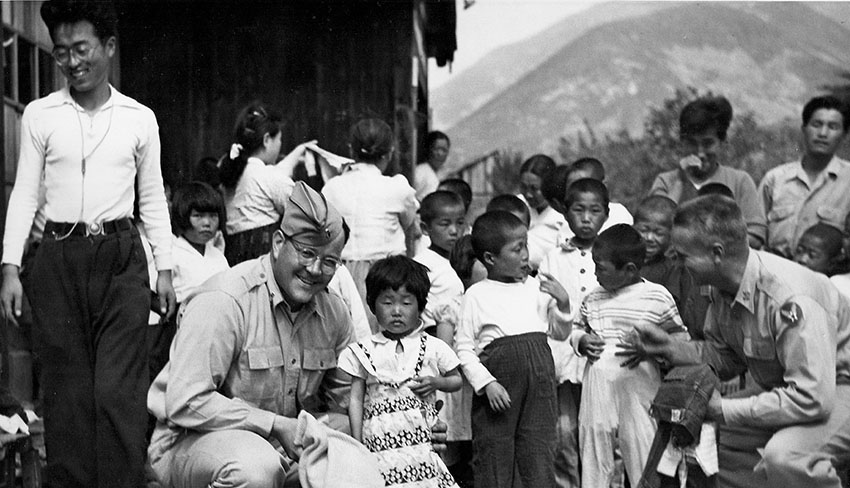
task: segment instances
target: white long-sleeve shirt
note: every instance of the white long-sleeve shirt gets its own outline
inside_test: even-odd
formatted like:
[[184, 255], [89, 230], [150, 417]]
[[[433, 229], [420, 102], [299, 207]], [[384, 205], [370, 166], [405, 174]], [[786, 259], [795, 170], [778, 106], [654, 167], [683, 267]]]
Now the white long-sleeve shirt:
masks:
[[[133, 217], [134, 185], [138, 181], [138, 195], [141, 218], [152, 246], [157, 270], [171, 269], [171, 228], [160, 167], [160, 143], [155, 115], [151, 110], [110, 86], [110, 98], [94, 114], [89, 114], [74, 101], [67, 87], [28, 104], [22, 116], [20, 152], [15, 185], [10, 198], [4, 243], [3, 263], [20, 266], [25, 242], [30, 233], [39, 200], [39, 188], [43, 180], [45, 196], [44, 213], [48, 221], [94, 223]], [[86, 163], [85, 176], [82, 171], [83, 157]]]
[[479, 355], [487, 345], [497, 338], [535, 332], [548, 333], [551, 321], [564, 326], [569, 324], [569, 315], [558, 312], [555, 300], [549, 295], [539, 290], [541, 284], [536, 278], [528, 277], [523, 283], [505, 283], [487, 279], [475, 284], [468, 289], [462, 302], [460, 323], [455, 338], [455, 347], [461, 362], [462, 371], [475, 391], [479, 393], [488, 384], [496, 379], [479, 360]]

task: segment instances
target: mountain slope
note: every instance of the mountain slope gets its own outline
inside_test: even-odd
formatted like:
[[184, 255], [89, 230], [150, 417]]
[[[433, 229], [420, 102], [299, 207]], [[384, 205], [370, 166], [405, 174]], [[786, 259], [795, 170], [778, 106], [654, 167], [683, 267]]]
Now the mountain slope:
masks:
[[728, 96], [737, 112], [753, 110], [760, 121], [768, 123], [797, 118], [802, 103], [823, 85], [838, 81], [837, 72], [850, 66], [850, 30], [801, 3], [775, 3], [731, 4], [710, 2], [682, 4], [646, 15], [601, 25], [570, 42], [534, 69], [452, 128], [454, 161], [466, 161], [496, 148], [512, 148], [528, 154], [535, 152], [555, 152], [559, 136], [573, 135], [584, 126], [584, 119], [598, 132], [612, 132], [625, 128], [636, 135], [640, 133], [648, 105], [658, 105], [678, 88], [690, 86]]
[[525, 74], [538, 66], [568, 43], [597, 26], [617, 20], [644, 15], [674, 5], [668, 2], [633, 2], [624, 4], [611, 3], [598, 5], [569, 17], [538, 34], [522, 41], [494, 49], [473, 66], [459, 73], [444, 85], [432, 91], [429, 99], [433, 109], [435, 126], [439, 128], [450, 127], [486, 103]]

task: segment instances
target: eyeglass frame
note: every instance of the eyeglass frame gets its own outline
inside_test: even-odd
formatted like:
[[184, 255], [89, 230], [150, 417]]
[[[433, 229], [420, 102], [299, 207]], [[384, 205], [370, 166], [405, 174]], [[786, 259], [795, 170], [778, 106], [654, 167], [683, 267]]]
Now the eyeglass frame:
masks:
[[51, 53], [54, 60], [58, 66], [67, 66], [73, 57], [81, 61], [85, 61], [91, 58], [92, 55], [98, 46], [103, 46], [103, 43], [99, 41], [97, 45], [93, 45], [87, 41], [81, 41], [74, 44], [70, 47], [54, 47]]
[[335, 273], [343, 264], [341, 259], [325, 256], [320, 258], [319, 254], [312, 248], [303, 246], [299, 244], [290, 236], [283, 234], [284, 238], [291, 244], [296, 253], [300, 264], [308, 267], [312, 266], [318, 261], [320, 261], [320, 268], [323, 273], [329, 275]]

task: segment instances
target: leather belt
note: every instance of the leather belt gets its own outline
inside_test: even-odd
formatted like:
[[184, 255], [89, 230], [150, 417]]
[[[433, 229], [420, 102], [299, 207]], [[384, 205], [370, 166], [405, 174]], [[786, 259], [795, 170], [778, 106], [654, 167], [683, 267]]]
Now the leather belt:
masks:
[[46, 236], [57, 237], [61, 237], [66, 235], [83, 237], [101, 235], [107, 235], [129, 230], [133, 228], [133, 224], [130, 218], [126, 218], [111, 221], [88, 223], [81, 222], [75, 223], [48, 221], [45, 225], [44, 232]]

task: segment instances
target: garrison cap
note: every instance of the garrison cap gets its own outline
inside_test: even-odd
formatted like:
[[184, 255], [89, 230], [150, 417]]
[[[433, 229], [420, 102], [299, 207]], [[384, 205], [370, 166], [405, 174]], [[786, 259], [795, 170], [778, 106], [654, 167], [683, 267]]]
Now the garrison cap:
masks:
[[325, 197], [308, 186], [302, 181], [298, 181], [295, 186], [286, 206], [281, 224], [281, 229], [285, 236], [304, 244], [317, 247], [327, 245], [343, 232], [343, 219], [337, 210], [326, 201]]

